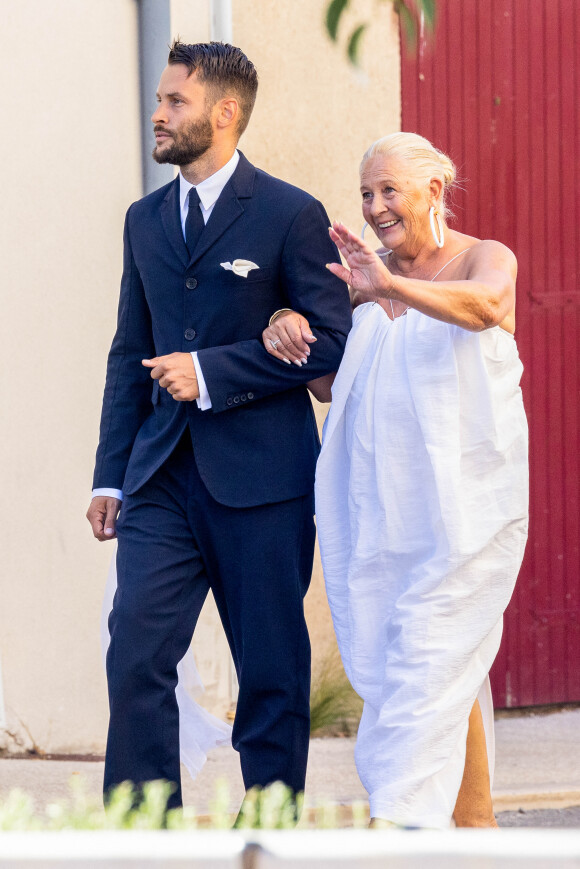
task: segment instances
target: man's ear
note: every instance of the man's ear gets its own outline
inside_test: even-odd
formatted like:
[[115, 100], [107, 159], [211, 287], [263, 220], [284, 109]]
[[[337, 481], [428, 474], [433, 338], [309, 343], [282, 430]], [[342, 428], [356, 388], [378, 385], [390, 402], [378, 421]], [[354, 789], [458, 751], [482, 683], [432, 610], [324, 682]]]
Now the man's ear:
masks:
[[236, 125], [239, 118], [240, 110], [238, 102], [235, 98], [229, 97], [219, 101], [216, 105], [216, 123], [218, 128], [224, 129], [232, 125]]

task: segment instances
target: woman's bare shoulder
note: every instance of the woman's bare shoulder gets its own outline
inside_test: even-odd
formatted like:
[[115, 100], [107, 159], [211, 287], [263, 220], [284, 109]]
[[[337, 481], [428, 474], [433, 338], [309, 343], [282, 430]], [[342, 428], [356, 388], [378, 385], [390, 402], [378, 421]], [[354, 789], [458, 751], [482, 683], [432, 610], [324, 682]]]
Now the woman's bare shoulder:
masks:
[[512, 250], [502, 243], [492, 239], [486, 239], [484, 240], [477, 240], [477, 243], [473, 245], [468, 255], [473, 265], [478, 264], [509, 271], [515, 273], [517, 270], [517, 261], [515, 255]]
[[515, 258], [512, 250], [499, 241], [491, 239], [482, 239], [466, 234], [455, 231], [453, 231], [453, 235], [454, 241], [464, 249], [468, 249], [471, 254], [481, 254], [486, 255], [501, 254]]
[[499, 241], [491, 239], [481, 239], [462, 233], [454, 232], [455, 239], [466, 252], [464, 263], [466, 267], [471, 268], [475, 266], [485, 265], [505, 269], [512, 271], [517, 270], [517, 260], [512, 250]]

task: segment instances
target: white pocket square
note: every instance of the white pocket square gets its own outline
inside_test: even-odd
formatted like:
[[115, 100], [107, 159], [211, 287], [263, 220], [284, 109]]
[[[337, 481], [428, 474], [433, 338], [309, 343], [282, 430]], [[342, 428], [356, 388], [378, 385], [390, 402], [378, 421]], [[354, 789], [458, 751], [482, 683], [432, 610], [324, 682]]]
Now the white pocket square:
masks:
[[227, 262], [219, 263], [223, 269], [232, 271], [237, 275], [246, 278], [250, 270], [259, 269], [258, 265], [250, 261], [242, 259], [237, 259], [232, 262], [234, 263]]

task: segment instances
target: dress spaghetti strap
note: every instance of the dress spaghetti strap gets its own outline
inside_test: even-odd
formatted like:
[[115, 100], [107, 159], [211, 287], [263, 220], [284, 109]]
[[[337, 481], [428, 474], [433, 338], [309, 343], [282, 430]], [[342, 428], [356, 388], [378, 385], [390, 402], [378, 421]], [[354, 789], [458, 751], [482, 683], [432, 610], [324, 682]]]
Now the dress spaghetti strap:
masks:
[[449, 265], [456, 259], [471, 248], [466, 248], [461, 251], [449, 260], [431, 279], [431, 281], [435, 281], [435, 280], [444, 269]]

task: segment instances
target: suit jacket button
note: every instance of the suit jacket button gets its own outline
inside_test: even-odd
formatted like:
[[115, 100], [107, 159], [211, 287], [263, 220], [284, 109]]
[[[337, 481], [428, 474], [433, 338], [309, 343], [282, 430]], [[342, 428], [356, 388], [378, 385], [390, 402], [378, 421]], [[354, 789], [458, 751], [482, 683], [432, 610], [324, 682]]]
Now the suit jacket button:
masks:
[[228, 397], [226, 401], [226, 403], [228, 406], [232, 406], [233, 404], [233, 399], [232, 397]]
[[190, 290], [192, 290], [196, 288], [198, 284], [198, 282], [196, 278], [192, 277], [188, 277], [185, 282], [186, 288]]
[[187, 328], [184, 333], [184, 336], [186, 340], [191, 341], [195, 339], [196, 335], [196, 331], [191, 328]]
[[240, 398], [241, 402], [243, 402], [247, 401], [247, 395], [245, 394], [241, 394]]
[[247, 398], [250, 400], [251, 400], [255, 397], [254, 396], [253, 392], [248, 392], [247, 394]]
[[240, 397], [236, 395], [233, 399], [234, 404], [239, 404], [240, 402]]

